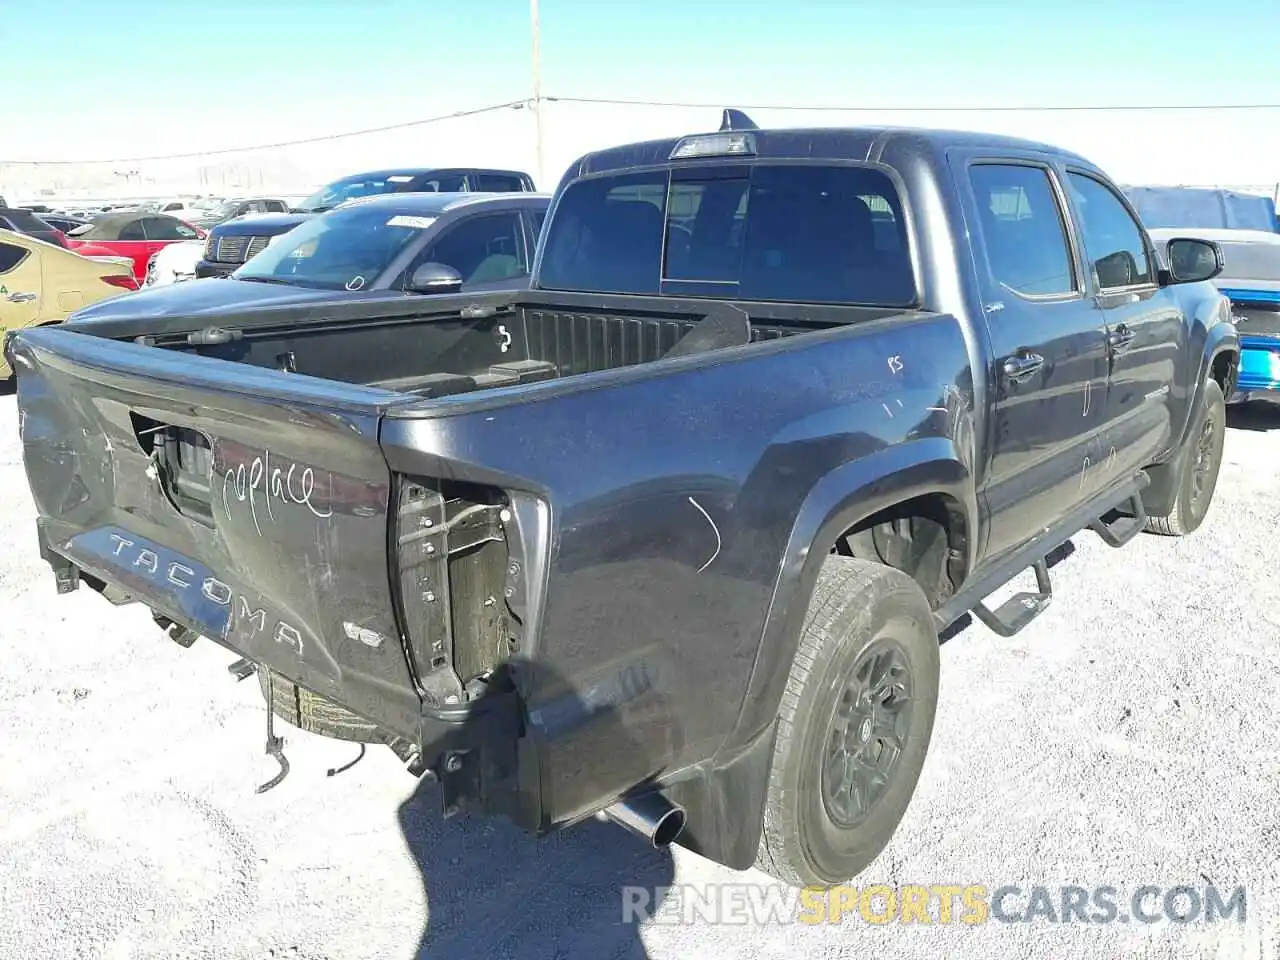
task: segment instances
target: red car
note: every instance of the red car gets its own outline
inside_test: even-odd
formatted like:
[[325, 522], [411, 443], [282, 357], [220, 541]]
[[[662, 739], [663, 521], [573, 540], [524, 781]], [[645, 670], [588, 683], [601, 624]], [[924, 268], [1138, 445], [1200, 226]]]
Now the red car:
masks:
[[149, 260], [157, 251], [172, 243], [206, 238], [205, 232], [177, 218], [163, 214], [134, 212], [106, 215], [98, 218], [90, 225], [73, 230], [67, 237], [67, 246], [83, 256], [124, 256], [132, 259], [135, 278], [141, 283], [145, 277]]

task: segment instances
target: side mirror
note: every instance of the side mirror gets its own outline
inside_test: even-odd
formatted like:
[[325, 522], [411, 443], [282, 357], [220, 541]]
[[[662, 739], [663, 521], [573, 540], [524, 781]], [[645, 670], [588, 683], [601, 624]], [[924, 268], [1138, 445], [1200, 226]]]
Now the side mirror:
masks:
[[1220, 246], [1214, 242], [1191, 238], [1174, 238], [1165, 245], [1170, 278], [1173, 283], [1186, 283], [1210, 280], [1221, 274], [1225, 266], [1223, 254]]
[[407, 291], [420, 294], [439, 294], [460, 292], [463, 284], [463, 278], [457, 270], [444, 264], [432, 262], [428, 262], [417, 267], [412, 274], [406, 287]]

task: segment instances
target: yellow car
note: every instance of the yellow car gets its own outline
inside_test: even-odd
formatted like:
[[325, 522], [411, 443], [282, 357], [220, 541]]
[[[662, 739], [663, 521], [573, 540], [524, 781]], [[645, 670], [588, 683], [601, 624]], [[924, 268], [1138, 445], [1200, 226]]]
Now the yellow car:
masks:
[[[61, 321], [83, 307], [139, 288], [132, 271], [132, 261], [124, 257], [85, 257], [65, 248], [19, 233], [0, 228], [0, 345], [9, 331]], [[0, 352], [0, 381], [10, 378], [12, 371]]]

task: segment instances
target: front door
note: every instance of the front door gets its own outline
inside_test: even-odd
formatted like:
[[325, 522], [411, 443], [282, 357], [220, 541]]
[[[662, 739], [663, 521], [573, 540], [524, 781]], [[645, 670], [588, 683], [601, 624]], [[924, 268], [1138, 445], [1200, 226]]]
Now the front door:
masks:
[[1186, 328], [1174, 291], [1158, 286], [1157, 266], [1144, 231], [1117, 190], [1093, 173], [1068, 169], [1066, 180], [1083, 244], [1098, 327], [1108, 347], [1108, 382], [1102, 412], [1100, 485], [1115, 482], [1149, 465], [1170, 444], [1172, 425], [1172, 388], [1178, 377], [1178, 360], [1186, 355]]
[[986, 554], [995, 557], [1026, 541], [1059, 516], [1064, 515], [1091, 493], [1089, 469], [1098, 458], [1097, 437], [1106, 378], [1105, 340], [1086, 290], [1072, 238], [1061, 185], [1050, 165], [1034, 160], [987, 160], [976, 158], [967, 163], [968, 211], [982, 242], [973, 244], [976, 266], [984, 288], [984, 309], [995, 361], [989, 372], [993, 402], [984, 495], [989, 531]]

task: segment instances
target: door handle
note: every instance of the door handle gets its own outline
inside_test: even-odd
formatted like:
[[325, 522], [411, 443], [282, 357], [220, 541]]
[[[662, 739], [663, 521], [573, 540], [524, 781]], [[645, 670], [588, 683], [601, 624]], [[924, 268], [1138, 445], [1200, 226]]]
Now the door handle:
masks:
[[22, 303], [32, 301], [37, 298], [37, 294], [30, 292], [13, 292], [8, 297], [9, 302], [18, 303]]
[[1107, 334], [1107, 344], [1113, 349], [1118, 350], [1122, 350], [1126, 348], [1132, 343], [1136, 335], [1136, 333], [1123, 324], [1121, 324]]
[[1002, 368], [1005, 377], [1013, 381], [1020, 381], [1039, 371], [1044, 366], [1044, 357], [1031, 353], [1019, 353], [1003, 359]]

